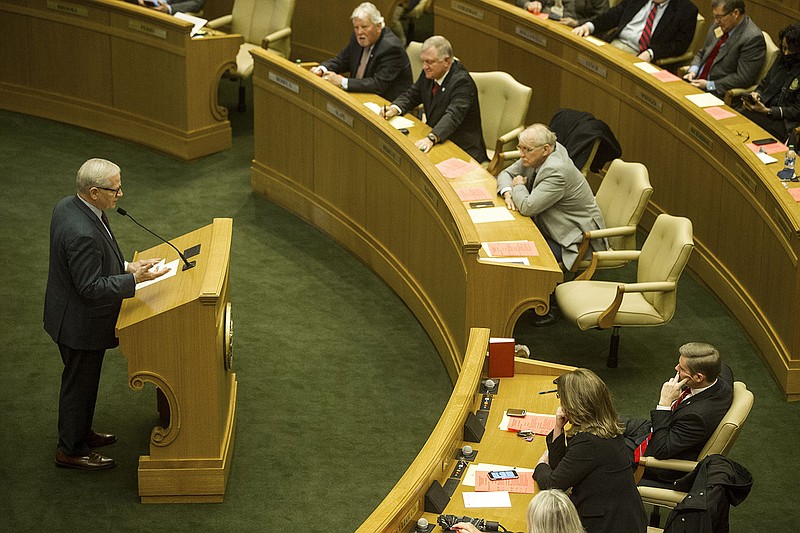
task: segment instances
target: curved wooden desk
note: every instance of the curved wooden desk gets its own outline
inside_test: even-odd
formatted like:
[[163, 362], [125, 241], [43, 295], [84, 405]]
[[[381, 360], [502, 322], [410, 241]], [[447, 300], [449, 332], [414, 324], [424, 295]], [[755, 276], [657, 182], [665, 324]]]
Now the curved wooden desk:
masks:
[[111, 0], [0, 0], [0, 107], [84, 127], [151, 147], [189, 161], [231, 147], [231, 129], [226, 109], [217, 104], [217, 86], [224, 71], [235, 68], [235, 58], [243, 38], [238, 35], [218, 35], [190, 39], [191, 23], [138, 6]]
[[[514, 221], [478, 224], [471, 222], [467, 204], [460, 200], [453, 187], [484, 187], [499, 206], [494, 178], [480, 168], [452, 181], [444, 177], [433, 164], [454, 156], [466, 161], [471, 158], [449, 141], [437, 146], [426, 156], [409, 141], [421, 138], [430, 130], [418, 122], [407, 138], [361, 103], [380, 100], [374, 95], [351, 95], [294, 64], [272, 54], [254, 51], [255, 64], [254, 77], [255, 149], [252, 178], [253, 189], [313, 224], [345, 246], [378, 274], [403, 299], [431, 337], [454, 383], [459, 372], [470, 327], [488, 327], [499, 336], [510, 336], [519, 314], [531, 307], [544, 314], [549, 303], [548, 296], [563, 276], [547, 245], [530, 219], [514, 213]], [[484, 262], [481, 242], [533, 240], [541, 255], [529, 258], [530, 266]]]
[[472, 71], [505, 70], [534, 90], [529, 122], [547, 122], [559, 107], [587, 110], [608, 123], [622, 145], [624, 159], [643, 162], [649, 169], [654, 193], [642, 224], [649, 227], [660, 212], [690, 217], [693, 223], [696, 247], [689, 265], [739, 319], [761, 351], [788, 398], [800, 400], [800, 270], [798, 266], [800, 209], [775, 174], [782, 164], [763, 165], [742, 141], [769, 136], [741, 116], [717, 121], [684, 97], [699, 92], [684, 82], [663, 83], [634, 66], [636, 58], [608, 46], [599, 46], [571, 34], [564, 26], [537, 18], [499, 0], [449, 0], [435, 3], [436, 30], [449, 38], [456, 53]]
[[[480, 382], [489, 336], [488, 329], [471, 329], [462, 369], [450, 399], [440, 419], [426, 443], [406, 472], [383, 501], [358, 529], [358, 533], [393, 532], [406, 532], [417, 519], [423, 516], [432, 524], [436, 524], [437, 514], [423, 513], [425, 494], [434, 479], [443, 485], [456, 466], [459, 451], [464, 444], [463, 426], [468, 414], [477, 410], [481, 404]], [[476, 462], [510, 465], [522, 468], [534, 468], [546, 447], [545, 438], [537, 435], [531, 444], [509, 432], [497, 429], [507, 408], [524, 408], [531, 412], [549, 414], [555, 412], [558, 402], [554, 394], [539, 395], [537, 391], [553, 389], [553, 378], [574, 368], [524, 359], [515, 359], [515, 377], [501, 379], [497, 395], [493, 397], [485, 432], [480, 443], [469, 443], [478, 453]], [[526, 527], [526, 510], [532, 494], [510, 494], [512, 508], [465, 509], [461, 493], [475, 490], [459, 484], [443, 514], [465, 515], [498, 521], [510, 531], [524, 531]]]

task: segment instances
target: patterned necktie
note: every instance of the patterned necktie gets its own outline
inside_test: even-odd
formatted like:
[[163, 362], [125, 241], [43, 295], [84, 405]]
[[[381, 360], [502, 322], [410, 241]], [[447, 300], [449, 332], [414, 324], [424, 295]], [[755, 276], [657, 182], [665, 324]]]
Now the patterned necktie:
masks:
[[432, 95], [435, 96], [437, 95], [439, 88], [439, 83], [435, 81], [432, 87]]
[[691, 389], [687, 388], [683, 390], [681, 394], [676, 401], [672, 403], [671, 409], [674, 411], [687, 396], [691, 393]]
[[[646, 437], [639, 445], [634, 451], [634, 463], [638, 464], [641, 458], [644, 454], [653, 435], [652, 430]], [[671, 406], [671, 410], [674, 411], [677, 407], [690, 393], [692, 389], [685, 388], [677, 400], [673, 402]]]
[[725, 33], [717, 42], [711, 52], [709, 56], [698, 76], [699, 79], [708, 79], [708, 75], [714, 61], [718, 54], [721, 47], [727, 39], [729, 34]]
[[356, 79], [362, 79], [364, 76], [370, 53], [369, 54], [370, 47], [363, 49], [362, 55], [356, 74]]
[[648, 49], [649, 47], [654, 21], [658, 8], [658, 4], [653, 3], [653, 6], [648, 16], [643, 30], [639, 40], [639, 51], [640, 53]]

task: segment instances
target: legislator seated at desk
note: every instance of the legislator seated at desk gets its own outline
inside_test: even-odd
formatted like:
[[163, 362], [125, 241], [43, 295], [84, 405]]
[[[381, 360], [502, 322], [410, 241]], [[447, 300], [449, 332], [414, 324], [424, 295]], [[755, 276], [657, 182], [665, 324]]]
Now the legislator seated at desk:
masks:
[[530, 0], [516, 0], [516, 5], [534, 14], [545, 13], [556, 15], [550, 17], [564, 24], [573, 27], [580, 25], [600, 15], [609, 9], [609, 5], [608, 0], [563, 0], [562, 4], [563, 10], [563, 14], [554, 13], [553, 8], [557, 0], [528, 1]]
[[709, 30], [703, 48], [695, 55], [688, 73], [683, 77], [696, 87], [721, 97], [730, 89], [740, 87], [748, 87], [754, 84], [765, 59], [766, 51], [766, 44], [761, 30], [749, 16], [745, 15], [745, 0], [711, 0], [712, 11], [715, 22]]
[[643, 61], [651, 62], [657, 59], [678, 56], [684, 53], [690, 45], [695, 31], [698, 9], [690, 0], [622, 0], [619, 4], [603, 14], [574, 29], [573, 32], [580, 36], [596, 34], [609, 41], [613, 46], [636, 55]]
[[[353, 33], [347, 46], [335, 57], [323, 62], [312, 70], [317, 75], [349, 92], [375, 93], [389, 100], [393, 100], [409, 87], [413, 81], [409, 59], [401, 41], [390, 29], [385, 27], [383, 16], [372, 3], [366, 2], [356, 7], [351, 16], [353, 27]], [[341, 73], [349, 73], [349, 77], [344, 77]]]
[[742, 103], [743, 107], [742, 114], [766, 130], [779, 140], [797, 145], [794, 130], [800, 123], [800, 23], [795, 23], [785, 28], [780, 32], [781, 54], [753, 93], [744, 96]]
[[441, 36], [432, 36], [424, 42], [420, 54], [424, 70], [413, 85], [391, 103], [393, 104], [384, 110], [383, 115], [386, 119], [409, 112], [422, 103], [427, 119], [427, 124], [433, 129], [427, 137], [416, 142], [416, 146], [426, 153], [436, 144], [449, 139], [479, 162], [487, 162], [486, 148], [483, 137], [480, 109], [477, 88], [466, 68], [453, 55], [452, 47], [448, 40]]
[[174, 14], [179, 12], [198, 13], [202, 10], [206, 0], [132, 0], [133, 2], [145, 7], [149, 7], [163, 13]]

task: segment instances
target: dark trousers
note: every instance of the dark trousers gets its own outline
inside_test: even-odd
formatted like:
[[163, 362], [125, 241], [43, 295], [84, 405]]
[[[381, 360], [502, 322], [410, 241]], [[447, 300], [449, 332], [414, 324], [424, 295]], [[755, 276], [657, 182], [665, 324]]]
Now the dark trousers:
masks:
[[79, 350], [58, 344], [64, 366], [60, 388], [58, 425], [59, 439], [58, 448], [65, 454], [83, 456], [88, 455], [91, 451], [86, 442], [91, 429], [105, 350]]

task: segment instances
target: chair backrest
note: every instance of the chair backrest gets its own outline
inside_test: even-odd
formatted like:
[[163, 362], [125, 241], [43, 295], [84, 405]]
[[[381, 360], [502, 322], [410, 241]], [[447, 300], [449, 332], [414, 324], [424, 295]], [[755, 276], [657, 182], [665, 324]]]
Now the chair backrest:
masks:
[[779, 47], [775, 44], [770, 36], [766, 31], [762, 31], [766, 46], [766, 51], [763, 65], [756, 79], [756, 84], [760, 82], [765, 77], [777, 58], [780, 51]]
[[698, 462], [707, 456], [715, 454], [727, 455], [735, 441], [754, 403], [754, 394], [749, 391], [744, 383], [738, 381], [733, 383], [733, 400], [731, 406], [697, 457]]
[[702, 14], [698, 13], [696, 23], [694, 35], [689, 47], [687, 50], [693, 56], [703, 47], [707, 33], [706, 22]]
[[[687, 263], [694, 246], [692, 222], [688, 219], [683, 217], [677, 217], [666, 214], [659, 214], [649, 234], [642, 247], [638, 263], [637, 282], [672, 281], [677, 282]], [[644, 292], [643, 296], [658, 312], [666, 323], [671, 319], [675, 311], [677, 290], [663, 292]]]
[[[283, 28], [290, 27], [295, 6], [295, 0], [235, 0], [232, 11], [231, 29], [233, 33], [240, 33], [244, 38], [245, 42], [260, 46], [263, 37]], [[270, 42], [270, 48], [288, 59], [290, 52], [290, 39], [282, 39], [276, 42]]]
[[471, 75], [477, 87], [481, 114], [483, 135], [487, 148], [493, 148], [497, 143], [499, 137], [523, 125], [527, 114], [532, 92], [531, 88], [518, 82], [507, 72], [494, 71], [492, 72], [472, 72]]
[[415, 82], [422, 71], [422, 62], [420, 58], [420, 55], [423, 43], [415, 41], [410, 41], [407, 46], [406, 49], [410, 62], [412, 78]]
[[[649, 180], [649, 174], [647, 169], [643, 164], [634, 162], [626, 162], [620, 159], [615, 159], [611, 164], [597, 191], [596, 200], [598, 206], [603, 215], [606, 227], [614, 227], [637, 226], [645, 209], [653, 190]], [[614, 250], [636, 250], [636, 234], [612, 237], [608, 239], [610, 248]]]

